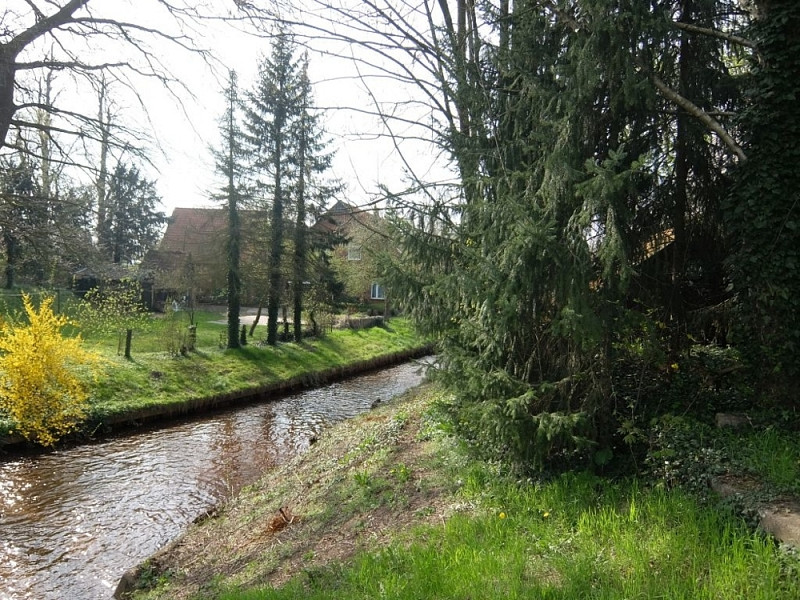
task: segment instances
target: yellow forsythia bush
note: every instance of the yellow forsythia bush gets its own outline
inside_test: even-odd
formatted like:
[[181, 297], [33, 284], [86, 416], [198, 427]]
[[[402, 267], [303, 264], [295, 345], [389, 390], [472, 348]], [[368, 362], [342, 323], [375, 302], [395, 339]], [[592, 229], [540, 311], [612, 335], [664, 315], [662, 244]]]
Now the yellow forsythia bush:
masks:
[[0, 407], [12, 420], [15, 431], [27, 439], [49, 447], [84, 418], [88, 407], [88, 392], [79, 375], [94, 372], [101, 362], [99, 356], [83, 348], [81, 337], [64, 337], [61, 329], [70, 322], [67, 317], [54, 314], [52, 309], [53, 297], [43, 299], [37, 311], [28, 295], [22, 295], [28, 323], [3, 323], [0, 327]]

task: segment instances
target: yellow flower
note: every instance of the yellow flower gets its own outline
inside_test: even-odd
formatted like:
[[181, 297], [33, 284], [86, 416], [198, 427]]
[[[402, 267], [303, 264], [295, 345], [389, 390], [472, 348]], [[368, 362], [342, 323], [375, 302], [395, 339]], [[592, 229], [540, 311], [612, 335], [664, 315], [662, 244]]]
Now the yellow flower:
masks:
[[544, 512], [543, 514], [543, 518], [548, 518], [550, 515], [549, 510], [548, 512]]
[[501, 519], [505, 519], [506, 518], [506, 514], [503, 512], [502, 511], [499, 515], [500, 520]]
[[679, 367], [678, 363], [672, 363], [671, 365], [671, 369], [675, 372], [679, 371]]
[[82, 347], [81, 337], [65, 337], [61, 331], [70, 321], [62, 315], [55, 314], [52, 309], [53, 297], [44, 298], [37, 310], [29, 296], [23, 294], [23, 303], [28, 323], [4, 322], [0, 328], [0, 408], [14, 424], [14, 430], [27, 439], [49, 446], [75, 427], [85, 416], [89, 405], [87, 388], [81, 375], [87, 371], [96, 373], [101, 362], [100, 358]]

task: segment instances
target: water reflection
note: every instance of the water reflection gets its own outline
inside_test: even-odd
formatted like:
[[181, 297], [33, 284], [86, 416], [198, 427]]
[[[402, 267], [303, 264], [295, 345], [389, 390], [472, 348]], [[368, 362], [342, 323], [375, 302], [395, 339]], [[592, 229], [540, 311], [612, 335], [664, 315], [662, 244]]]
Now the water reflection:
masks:
[[214, 415], [161, 430], [154, 430], [35, 457], [13, 458], [0, 463], [0, 600], [82, 598], [110, 598], [119, 576], [179, 534], [183, 528], [197, 516], [258, 476], [267, 468], [284, 461], [308, 447], [309, 440], [329, 424], [354, 416], [369, 408], [375, 399], [387, 400], [420, 382], [422, 374], [418, 364], [408, 364], [272, 402]]

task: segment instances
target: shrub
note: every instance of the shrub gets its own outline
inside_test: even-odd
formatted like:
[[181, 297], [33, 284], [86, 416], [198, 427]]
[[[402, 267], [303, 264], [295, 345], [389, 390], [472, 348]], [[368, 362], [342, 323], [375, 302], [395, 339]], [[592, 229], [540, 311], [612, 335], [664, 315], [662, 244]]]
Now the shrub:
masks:
[[0, 329], [0, 410], [5, 411], [14, 423], [14, 430], [27, 439], [48, 446], [53, 445], [58, 439], [71, 430], [85, 416], [88, 403], [88, 394], [80, 375], [96, 370], [100, 363], [100, 358], [82, 347], [81, 337], [64, 337], [61, 330], [70, 323], [68, 317], [53, 314], [53, 297], [43, 299], [37, 311], [28, 295], [23, 295], [23, 303], [28, 323], [3, 323]]
[[176, 309], [172, 303], [167, 302], [164, 316], [162, 320], [161, 337], [161, 343], [166, 352], [172, 356], [177, 356], [184, 355], [190, 350], [194, 349], [186, 330], [183, 325], [183, 321], [180, 310]]
[[106, 286], [102, 288], [94, 288], [86, 293], [80, 305], [79, 312], [82, 328], [88, 332], [96, 332], [104, 334], [118, 333], [119, 337], [118, 355], [123, 345], [124, 338], [124, 357], [131, 359], [131, 342], [133, 330], [148, 328], [151, 322], [150, 316], [143, 304], [141, 287], [138, 282], [130, 280], [123, 280]]

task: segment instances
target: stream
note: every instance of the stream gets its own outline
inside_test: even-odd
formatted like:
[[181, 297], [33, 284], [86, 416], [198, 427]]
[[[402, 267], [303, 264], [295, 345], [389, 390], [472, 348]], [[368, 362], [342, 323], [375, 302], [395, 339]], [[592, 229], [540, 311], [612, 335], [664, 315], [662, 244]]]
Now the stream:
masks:
[[121, 575], [179, 535], [199, 515], [228, 498], [272, 466], [283, 463], [308, 448], [310, 439], [332, 424], [368, 410], [375, 400], [385, 401], [421, 383], [424, 372], [417, 361], [275, 400], [208, 414], [165, 427], [142, 429], [95, 443], [33, 456], [0, 455], [0, 600], [110, 599]]

